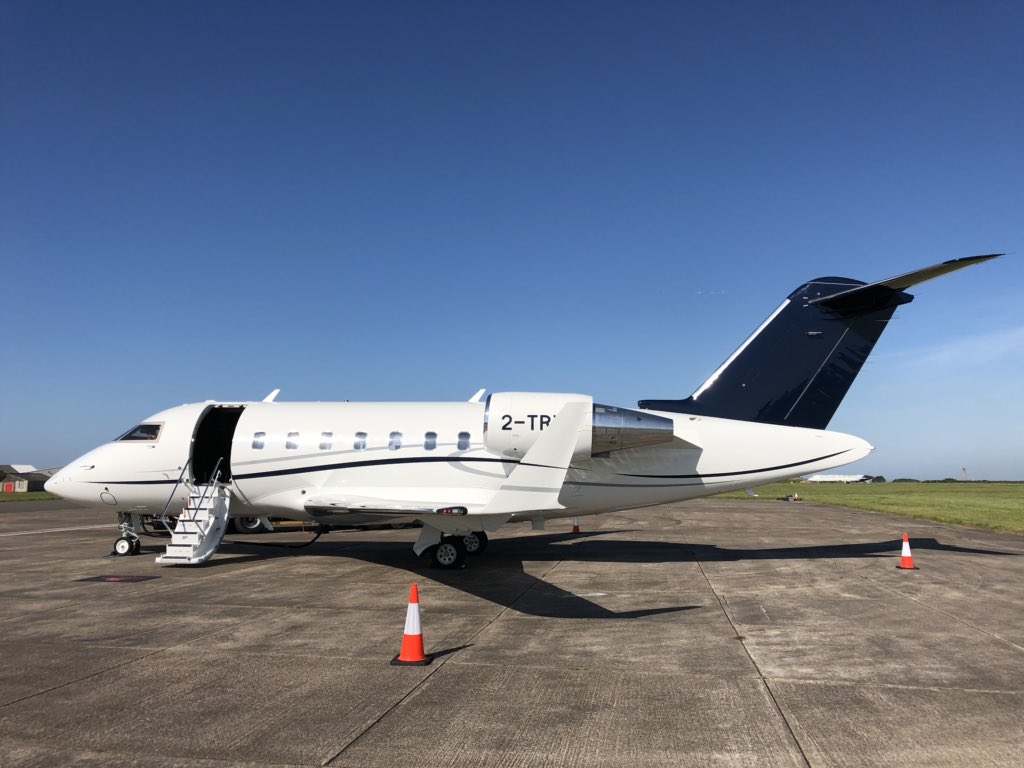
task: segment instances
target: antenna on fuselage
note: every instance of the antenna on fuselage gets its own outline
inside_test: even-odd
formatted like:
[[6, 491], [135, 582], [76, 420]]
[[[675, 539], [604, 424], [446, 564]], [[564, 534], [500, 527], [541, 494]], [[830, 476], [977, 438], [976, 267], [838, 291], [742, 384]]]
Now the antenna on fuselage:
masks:
[[275, 389], [261, 401], [267, 403], [273, 402], [280, 392], [280, 388]]
[[482, 388], [475, 393], [473, 397], [470, 398], [468, 402], [475, 403], [479, 403], [486, 391], [486, 388]]

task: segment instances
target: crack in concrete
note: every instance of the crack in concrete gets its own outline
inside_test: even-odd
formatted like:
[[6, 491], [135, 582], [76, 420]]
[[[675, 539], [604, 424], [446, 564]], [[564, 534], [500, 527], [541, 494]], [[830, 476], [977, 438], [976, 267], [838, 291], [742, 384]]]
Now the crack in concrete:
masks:
[[[763, 673], [747, 646], [744, 637], [739, 631], [728, 611], [724, 600], [714, 587], [697, 556], [694, 552], [694, 560], [709, 588], [715, 596], [724, 615], [733, 630], [736, 640], [740, 641], [744, 651], [766, 692], [799, 754], [805, 765], [810, 768], [811, 764], [807, 755], [795, 731], [793, 726], [779, 702], [766, 677]], [[690, 544], [683, 534], [682, 539], [685, 544]]]
[[[439, 660], [434, 667], [429, 668], [427, 674], [402, 697], [345, 744], [339, 751], [321, 763], [321, 767], [331, 765], [361, 739], [368, 734], [386, 718], [417, 693], [431, 677], [449, 661], [451, 656]], [[559, 560], [554, 563], [530, 584], [526, 587], [506, 606], [463, 641], [462, 646], [468, 645], [507, 613], [513, 610], [515, 605], [521, 601], [525, 595], [535, 588], [539, 584], [546, 583], [546, 577], [564, 561]]]

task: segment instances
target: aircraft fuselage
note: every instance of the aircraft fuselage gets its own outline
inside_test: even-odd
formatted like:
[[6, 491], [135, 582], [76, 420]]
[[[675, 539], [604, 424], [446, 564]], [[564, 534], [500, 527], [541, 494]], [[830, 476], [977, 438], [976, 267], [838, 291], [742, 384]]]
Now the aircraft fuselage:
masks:
[[[484, 505], [520, 460], [487, 449], [486, 430], [501, 429], [502, 419], [486, 421], [484, 403], [208, 403], [185, 405], [157, 413], [142, 424], [160, 427], [155, 440], [121, 439], [103, 445], [69, 464], [48, 484], [51, 491], [83, 503], [154, 514], [162, 511], [191, 456], [193, 478], [201, 482], [212, 467], [207, 457], [225, 455], [220, 477], [229, 483], [233, 501], [232, 514], [282, 517], [352, 523], [385, 521], [386, 515], [316, 514], [307, 509], [309, 500], [325, 488], [358, 498], [388, 498], [397, 503], [447, 499], [452, 504]], [[584, 515], [695, 498], [830, 469], [864, 457], [872, 447], [858, 437], [834, 432], [665, 413], [658, 415], [673, 421], [673, 441], [660, 445], [626, 448], [583, 460], [573, 459], [557, 498], [562, 508], [531, 510], [513, 516], [533, 519]], [[558, 415], [537, 413], [532, 428], [540, 434]], [[228, 415], [216, 430], [202, 427], [217, 412]], [[179, 486], [171, 507], [185, 502], [186, 491]]]

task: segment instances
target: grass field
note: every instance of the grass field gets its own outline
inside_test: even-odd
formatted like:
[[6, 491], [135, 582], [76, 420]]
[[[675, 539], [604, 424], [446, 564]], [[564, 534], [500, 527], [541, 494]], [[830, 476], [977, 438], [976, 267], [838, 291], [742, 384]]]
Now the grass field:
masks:
[[[844, 484], [778, 483], [755, 488], [759, 498], [752, 498], [741, 492], [722, 494], [722, 498], [744, 499], [753, 503], [780, 498], [796, 493], [807, 501], [986, 529], [1024, 533], [1024, 483], [914, 483]], [[48, 500], [58, 498], [44, 491], [43, 492], [0, 494], [0, 502], [16, 501]]]
[[29, 501], [38, 500], [50, 500], [58, 498], [47, 492], [26, 492], [24, 493], [0, 493], [0, 503], [5, 502]]
[[722, 494], [723, 498], [747, 499], [752, 503], [767, 499], [772, 500], [796, 493], [807, 501], [986, 529], [1024, 533], [1024, 483], [910, 483], [848, 484], [776, 483], [754, 489], [759, 496], [756, 500], [740, 492]]

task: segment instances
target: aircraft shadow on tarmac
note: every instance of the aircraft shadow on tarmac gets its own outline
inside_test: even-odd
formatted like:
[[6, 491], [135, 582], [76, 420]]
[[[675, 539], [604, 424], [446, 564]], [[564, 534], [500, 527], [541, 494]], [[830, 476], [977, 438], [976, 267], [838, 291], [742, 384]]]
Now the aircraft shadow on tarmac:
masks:
[[[362, 540], [322, 539], [307, 550], [311, 554], [346, 557], [424, 575], [432, 580], [527, 615], [550, 618], [606, 619], [633, 619], [700, 608], [694, 605], [660, 607], [615, 612], [525, 572], [524, 563], [558, 562], [564, 560], [593, 563], [626, 563], [649, 564], [764, 560], [857, 558], [899, 555], [902, 539], [860, 543], [757, 549], [731, 549], [715, 545], [606, 538], [615, 534], [636, 533], [628, 530], [603, 530], [583, 534], [559, 533], [493, 540], [486, 554], [469, 560], [467, 568], [455, 571], [434, 569], [410, 554], [408, 542], [378, 542]], [[915, 550], [994, 556], [1012, 556], [1016, 553], [944, 544], [933, 538], [915, 538], [912, 543]], [[244, 558], [255, 560], [291, 555], [286, 547], [247, 541], [225, 540], [224, 544], [236, 551], [262, 550]], [[223, 564], [240, 562], [235, 558]]]

